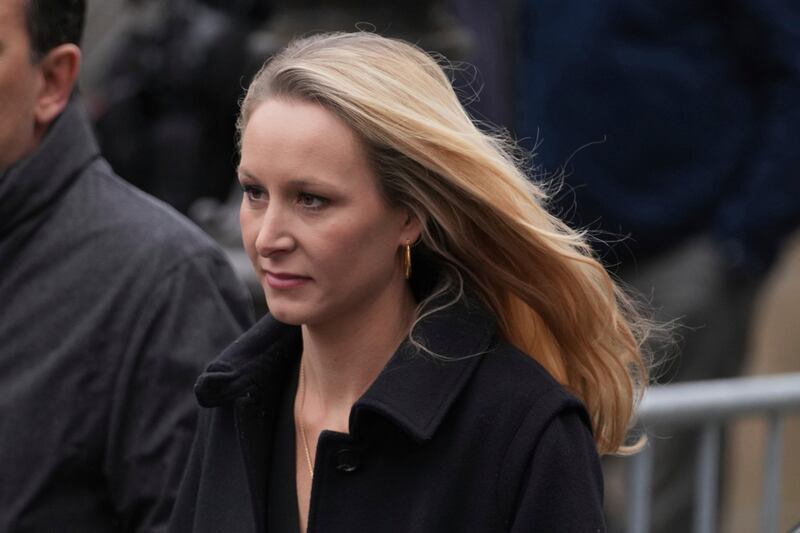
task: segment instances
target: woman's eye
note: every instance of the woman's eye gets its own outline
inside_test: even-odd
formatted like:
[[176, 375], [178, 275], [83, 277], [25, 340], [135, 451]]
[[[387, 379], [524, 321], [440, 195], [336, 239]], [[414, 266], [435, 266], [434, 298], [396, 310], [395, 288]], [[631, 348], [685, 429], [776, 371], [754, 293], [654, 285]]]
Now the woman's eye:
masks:
[[257, 187], [250, 185], [243, 185], [242, 189], [245, 195], [250, 201], [255, 202], [259, 202], [265, 199], [265, 195], [263, 190]]
[[328, 204], [328, 200], [322, 197], [307, 193], [300, 193], [298, 196], [298, 202], [303, 208], [312, 209], [319, 209]]

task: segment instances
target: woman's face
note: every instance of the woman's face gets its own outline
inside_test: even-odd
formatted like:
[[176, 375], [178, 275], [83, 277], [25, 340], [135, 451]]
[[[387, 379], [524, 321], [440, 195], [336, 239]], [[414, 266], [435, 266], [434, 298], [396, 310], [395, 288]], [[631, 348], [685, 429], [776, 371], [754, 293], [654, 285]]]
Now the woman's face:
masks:
[[414, 241], [419, 234], [418, 224], [405, 210], [388, 207], [380, 194], [376, 177], [369, 166], [361, 142], [343, 121], [317, 104], [287, 99], [269, 99], [257, 107], [243, 131], [241, 161], [237, 175], [244, 191], [240, 213], [244, 245], [264, 289], [270, 312], [284, 323], [312, 325], [355, 318], [361, 312], [369, 312], [375, 301], [391, 301], [392, 292], [406, 290], [399, 249], [407, 240]]

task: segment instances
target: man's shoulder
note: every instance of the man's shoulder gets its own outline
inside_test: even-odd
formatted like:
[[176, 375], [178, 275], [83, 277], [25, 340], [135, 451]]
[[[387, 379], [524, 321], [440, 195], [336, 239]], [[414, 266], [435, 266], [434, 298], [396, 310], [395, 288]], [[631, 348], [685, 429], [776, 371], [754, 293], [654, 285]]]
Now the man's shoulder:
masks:
[[72, 220], [75, 232], [93, 240], [107, 251], [107, 255], [131, 258], [146, 255], [153, 261], [175, 261], [198, 255], [222, 256], [218, 246], [197, 226], [169, 205], [136, 188], [116, 175], [106, 161], [101, 158], [90, 164], [63, 199], [60, 211]]

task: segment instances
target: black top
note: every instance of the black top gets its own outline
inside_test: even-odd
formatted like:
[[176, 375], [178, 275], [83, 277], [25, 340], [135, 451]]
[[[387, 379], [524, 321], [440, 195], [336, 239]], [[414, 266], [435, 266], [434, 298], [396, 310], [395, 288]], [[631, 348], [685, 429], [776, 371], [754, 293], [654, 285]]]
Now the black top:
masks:
[[298, 365], [294, 365], [294, 369], [290, 373], [289, 380], [283, 391], [278, 408], [273, 439], [273, 450], [267, 482], [267, 514], [266, 518], [267, 530], [286, 533], [299, 533], [299, 520], [296, 478], [296, 442], [295, 437], [296, 433], [293, 408], [299, 373]]

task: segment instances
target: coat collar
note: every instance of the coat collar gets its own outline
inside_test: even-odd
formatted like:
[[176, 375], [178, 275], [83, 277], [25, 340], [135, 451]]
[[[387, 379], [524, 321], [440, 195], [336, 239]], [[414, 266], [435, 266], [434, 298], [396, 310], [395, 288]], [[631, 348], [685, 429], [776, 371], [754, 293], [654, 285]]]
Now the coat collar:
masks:
[[[482, 356], [493, 348], [496, 330], [495, 323], [489, 312], [473, 299], [462, 297], [450, 306], [427, 315], [416, 326], [413, 336], [439, 357], [434, 357], [414, 347], [408, 340], [404, 341], [371, 386], [352, 408], [350, 418], [350, 429], [355, 435], [371, 416], [377, 415], [390, 421], [419, 442], [430, 439], [476, 367]], [[301, 350], [300, 327], [283, 325], [268, 314], [225, 351], [198, 380], [195, 391], [201, 405], [208, 407], [223, 405], [243, 396], [257, 395], [267, 389], [284, 386], [286, 379], [286, 371], [299, 355]], [[448, 300], [444, 297], [433, 302], [430, 308], [437, 309]]]
[[99, 149], [94, 137], [87, 117], [77, 99], [73, 98], [62, 113], [51, 126], [42, 142], [35, 152], [6, 170], [0, 178], [0, 235], [5, 235], [19, 225], [43, 212], [63, 195], [65, 190], [70, 186], [84, 168], [100, 155]]

